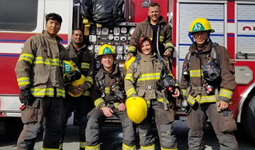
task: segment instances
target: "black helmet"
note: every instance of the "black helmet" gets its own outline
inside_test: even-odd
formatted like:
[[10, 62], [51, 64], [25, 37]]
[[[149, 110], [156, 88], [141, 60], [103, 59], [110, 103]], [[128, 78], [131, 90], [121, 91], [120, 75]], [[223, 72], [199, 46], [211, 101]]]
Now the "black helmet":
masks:
[[212, 82], [216, 80], [220, 75], [220, 69], [218, 65], [211, 59], [211, 60], [203, 65], [203, 75], [205, 79], [206, 80]]

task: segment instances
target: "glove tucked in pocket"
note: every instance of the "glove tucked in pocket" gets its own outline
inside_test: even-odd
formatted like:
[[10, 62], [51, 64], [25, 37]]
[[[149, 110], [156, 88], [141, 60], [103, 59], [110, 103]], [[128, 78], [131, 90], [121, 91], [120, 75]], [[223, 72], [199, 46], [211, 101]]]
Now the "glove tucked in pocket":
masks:
[[219, 121], [220, 119], [218, 126], [219, 126], [219, 130], [222, 132], [232, 132], [237, 130], [236, 122], [235, 121], [233, 117], [233, 112], [231, 110], [227, 109], [225, 111], [224, 109], [221, 113], [220, 111], [220, 116]]
[[21, 119], [23, 123], [23, 124], [34, 123], [38, 122], [38, 118], [40, 106], [39, 107], [40, 101], [38, 98], [37, 100], [35, 100], [32, 106], [26, 105], [25, 108], [22, 109], [21, 115]]

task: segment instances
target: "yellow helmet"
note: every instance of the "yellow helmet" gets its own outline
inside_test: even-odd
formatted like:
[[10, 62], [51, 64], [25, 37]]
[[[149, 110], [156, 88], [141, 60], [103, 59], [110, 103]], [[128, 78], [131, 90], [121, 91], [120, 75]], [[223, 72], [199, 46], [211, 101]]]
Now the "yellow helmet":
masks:
[[111, 54], [112, 54], [115, 58], [116, 54], [114, 49], [111, 45], [105, 44], [101, 46], [99, 50], [98, 56], [97, 57], [104, 55]]
[[191, 23], [189, 33], [192, 34], [196, 32], [205, 31], [210, 31], [212, 33], [216, 31], [213, 29], [211, 29], [211, 27], [210, 23], [207, 19], [203, 18], [198, 18], [196, 19]]
[[140, 97], [136, 96], [134, 97], [129, 97], [126, 101], [127, 114], [130, 120], [137, 124], [141, 123], [146, 117], [147, 115], [147, 108], [148, 110], [146, 100]]
[[[71, 84], [72, 86], [76, 86], [79, 85], [84, 84], [86, 79], [84, 75], [81, 75], [81, 78], [72, 82]], [[68, 94], [73, 97], [78, 97], [82, 95], [82, 93], [76, 94], [78, 95], [73, 95], [72, 93], [68, 91]]]
[[73, 65], [71, 61], [64, 60], [63, 63], [63, 74], [66, 74], [70, 72], [71, 71], [75, 71], [74, 65]]
[[136, 58], [135, 57], [131, 57], [126, 63], [125, 61], [124, 68], [125, 70], [129, 70], [128, 69], [130, 65]]

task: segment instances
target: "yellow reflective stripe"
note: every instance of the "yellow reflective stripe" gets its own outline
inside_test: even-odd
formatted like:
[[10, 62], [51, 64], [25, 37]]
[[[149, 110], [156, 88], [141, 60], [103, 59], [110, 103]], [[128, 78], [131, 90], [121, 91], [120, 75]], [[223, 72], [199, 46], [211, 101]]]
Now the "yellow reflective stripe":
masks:
[[93, 146], [87, 146], [86, 144], [86, 150], [100, 150], [100, 144]]
[[86, 145], [86, 142], [80, 142], [80, 148], [81, 148], [85, 149]]
[[129, 97], [131, 96], [129, 95], [136, 94], [136, 90], [133, 88], [129, 88], [131, 89], [128, 89], [126, 93], [128, 98]]
[[147, 102], [147, 107], [150, 108], [151, 101], [149, 100], [145, 101]]
[[165, 42], [165, 46], [166, 48], [170, 47], [174, 47], [174, 46], [171, 42], [167, 42], [166, 44]]
[[175, 78], [172, 73], [168, 73], [169, 76], [173, 77], [174, 80]]
[[185, 89], [181, 89], [181, 95], [186, 96], [186, 94], [187, 90]]
[[138, 78], [138, 81], [155, 80], [159, 80], [160, 78], [160, 73], [149, 73], [145, 74], [141, 74]]
[[59, 150], [62, 150], [63, 148], [63, 143], [60, 143], [59, 146]]
[[59, 59], [53, 59], [49, 58], [43, 59], [43, 57], [36, 57], [34, 63], [35, 64], [42, 64], [56, 66], [62, 66], [62, 64], [61, 64]]
[[165, 37], [164, 36], [160, 36], [160, 42], [164, 42]]
[[104, 91], [105, 89], [105, 94], [109, 94], [110, 92], [110, 87], [105, 87]]
[[115, 102], [114, 105], [115, 108], [118, 108], [118, 105], [121, 103], [119, 102]]
[[199, 77], [203, 76], [203, 74], [201, 70], [190, 70], [190, 77]]
[[90, 65], [89, 63], [83, 62], [81, 64], [81, 68], [84, 69], [89, 69]]
[[196, 100], [198, 103], [203, 103], [216, 102], [216, 98], [215, 95], [202, 96], [202, 97], [199, 95], [196, 96], [196, 98], [193, 97], [189, 94], [187, 99], [189, 103], [191, 103], [193, 106]]
[[[157, 99], [158, 101], [163, 103], [164, 98], [159, 98], [161, 99]], [[168, 104], [169, 102], [167, 99], [166, 103]]]
[[136, 51], [136, 47], [134, 46], [129, 46], [128, 48], [128, 52], [135, 52]]
[[32, 64], [34, 59], [34, 55], [25, 53], [23, 54], [21, 54], [18, 61], [21, 61], [22, 60], [30, 62], [30, 64]]
[[122, 150], [136, 150], [136, 145], [132, 146], [129, 146], [123, 143], [122, 146]]
[[127, 75], [126, 73], [125, 80], [131, 80], [129, 81], [133, 82], [133, 77], [132, 73], [128, 73]]
[[30, 84], [30, 78], [28, 77], [21, 77], [17, 79], [18, 83], [18, 86], [26, 85]]
[[59, 150], [59, 148], [55, 149], [57, 148], [43, 148], [40, 150]]
[[229, 90], [221, 88], [220, 91], [219, 96], [224, 97], [230, 99], [232, 98], [233, 92]]
[[216, 102], [216, 98], [215, 95], [210, 95], [206, 96], [202, 96], [199, 103], [205, 103], [212, 102]]
[[94, 104], [96, 107], [97, 109], [98, 107], [101, 103], [105, 103], [104, 102], [103, 98], [99, 98], [95, 100]]
[[162, 148], [161, 146], [161, 150], [178, 150], [177, 148], [173, 148], [167, 149], [169, 148]]
[[192, 97], [189, 93], [187, 100], [190, 104], [194, 105], [195, 103], [194, 97]]
[[93, 81], [92, 77], [88, 76], [88, 78], [87, 76], [85, 81], [87, 81], [91, 83], [93, 86]]
[[[54, 88], [38, 88], [34, 87], [36, 88], [31, 88], [31, 94], [36, 97], [42, 97], [46, 96], [53, 97], [54, 95]], [[59, 97], [63, 97], [64, 99], [65, 95], [65, 90], [64, 90], [57, 88], [56, 87], [57, 92], [56, 90], [57, 94], [56, 92], [57, 95], [55, 96]]]
[[139, 150], [155, 150], [155, 144], [154, 144], [150, 146], [141, 146], [141, 149]]
[[90, 91], [86, 91], [82, 94], [85, 96], [90, 96]]

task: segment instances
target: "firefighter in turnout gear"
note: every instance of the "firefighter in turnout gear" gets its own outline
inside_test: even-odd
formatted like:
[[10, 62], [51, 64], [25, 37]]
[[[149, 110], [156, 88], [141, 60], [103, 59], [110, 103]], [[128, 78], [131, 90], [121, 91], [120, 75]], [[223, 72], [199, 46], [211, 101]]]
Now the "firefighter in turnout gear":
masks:
[[[139, 40], [137, 49], [141, 53], [128, 68], [127, 73], [125, 77], [125, 90], [128, 98], [132, 97], [137, 96], [141, 97], [145, 99], [148, 105], [148, 112], [147, 117], [139, 124], [139, 134], [141, 150], [155, 150], [155, 140], [152, 133], [152, 114], [154, 114], [160, 142], [161, 149], [172, 150], [177, 150], [177, 145], [176, 138], [173, 127], [174, 115], [173, 105], [171, 99], [178, 97], [180, 93], [176, 83], [173, 91], [168, 94], [168, 88], [166, 88], [161, 84], [165, 77], [172, 76], [170, 69], [166, 67], [165, 60], [158, 55], [152, 51], [152, 42], [148, 37], [144, 37]], [[139, 59], [139, 62], [135, 61]], [[129, 109], [127, 106], [127, 112]]]
[[130, 40], [130, 42], [128, 50], [128, 55], [126, 61], [127, 61], [133, 56], [137, 54], [137, 44], [140, 38], [145, 36], [150, 38], [151, 39], [153, 44], [152, 51], [155, 52], [163, 57], [166, 61], [167, 65], [171, 66], [173, 64], [169, 64], [171, 60], [171, 58], [173, 54], [174, 49], [174, 45], [172, 43], [172, 29], [162, 16], [159, 14], [161, 13], [160, 6], [158, 3], [150, 3], [150, 5], [148, 11], [148, 16], [145, 21], [142, 22], [138, 24]]
[[100, 150], [100, 144], [99, 137], [102, 126], [106, 117], [111, 117], [114, 115], [118, 117], [121, 120], [123, 132], [123, 139], [122, 150], [136, 150], [135, 139], [135, 128], [133, 123], [128, 117], [126, 111], [125, 101], [124, 84], [124, 79], [123, 75], [118, 66], [114, 62], [116, 54], [112, 46], [108, 45], [109, 44], [105, 44], [100, 47], [98, 55], [98, 59], [99, 59], [101, 63], [101, 67], [95, 77], [95, 83], [92, 90], [91, 97], [94, 102], [95, 107], [92, 112], [89, 118], [86, 130], [86, 150]]
[[46, 14], [46, 30], [41, 34], [33, 36], [26, 41], [15, 69], [20, 90], [20, 101], [24, 104], [21, 108], [21, 118], [24, 125], [22, 132], [21, 132], [17, 142], [17, 150], [33, 150], [38, 133], [43, 123], [44, 129], [44, 133], [42, 150], [50, 149], [53, 150], [58, 150], [62, 134], [62, 128], [64, 117], [64, 109], [63, 100], [65, 97], [65, 90], [63, 78], [62, 65], [63, 60], [69, 60], [70, 58], [66, 49], [60, 44], [61, 38], [57, 36], [57, 34], [61, 27], [62, 19], [60, 15], [54, 13]]
[[210, 33], [214, 32], [208, 20], [204, 18], [198, 18], [192, 22], [189, 33], [193, 35], [194, 43], [190, 46], [189, 51], [184, 61], [183, 72], [180, 85], [181, 91], [183, 98], [187, 100], [190, 106], [187, 119], [190, 130], [188, 134], [188, 144], [190, 150], [200, 150], [205, 149], [204, 142], [203, 143], [204, 126], [206, 123], [206, 118], [209, 118], [219, 141], [221, 150], [238, 150], [238, 144], [234, 135], [234, 131], [236, 130], [236, 124], [233, 118], [233, 112], [228, 108], [232, 97], [233, 92], [236, 86], [234, 74], [235, 70], [228, 50], [224, 47], [212, 42], [210, 39]]
[[[85, 75], [85, 82], [73, 87], [73, 84], [67, 84], [67, 89], [68, 93], [64, 101], [65, 115], [64, 126], [64, 130], [65, 132], [66, 124], [68, 119], [71, 115], [72, 111], [75, 110], [77, 122], [79, 128], [80, 150], [85, 150], [85, 141], [86, 143], [85, 136], [85, 131], [87, 123], [87, 115], [90, 110], [94, 107], [92, 102], [90, 98], [90, 89], [93, 85], [94, 81], [95, 63], [95, 57], [93, 52], [87, 49], [86, 45], [83, 42], [84, 38], [83, 37], [83, 32], [81, 29], [77, 28], [78, 29], [74, 29], [71, 38], [71, 42], [67, 48], [70, 58], [77, 66], [84, 78]], [[65, 133], [64, 131], [63, 137], [60, 143], [60, 149], [64, 148], [63, 147], [63, 142]], [[82, 95], [80, 96], [75, 96], [77, 95]]]

